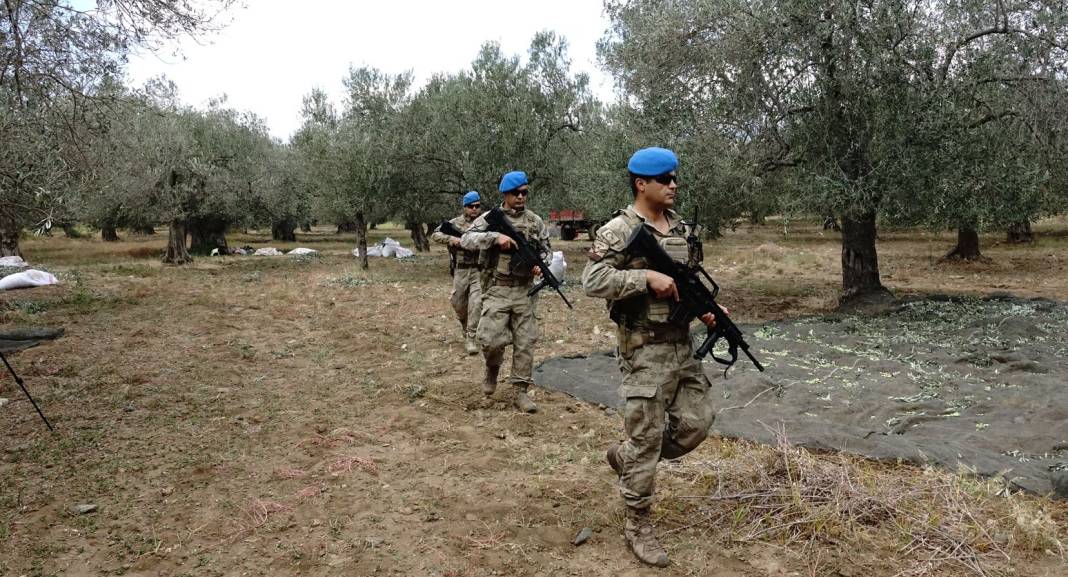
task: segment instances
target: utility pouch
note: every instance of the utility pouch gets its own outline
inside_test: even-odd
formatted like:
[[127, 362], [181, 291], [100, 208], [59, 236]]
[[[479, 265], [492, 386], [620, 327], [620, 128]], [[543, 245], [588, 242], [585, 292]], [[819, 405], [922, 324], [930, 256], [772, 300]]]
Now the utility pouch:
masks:
[[636, 350], [640, 348], [646, 344], [647, 333], [639, 328], [631, 328], [621, 325], [617, 327], [617, 345], [619, 354], [625, 358], [630, 358]]

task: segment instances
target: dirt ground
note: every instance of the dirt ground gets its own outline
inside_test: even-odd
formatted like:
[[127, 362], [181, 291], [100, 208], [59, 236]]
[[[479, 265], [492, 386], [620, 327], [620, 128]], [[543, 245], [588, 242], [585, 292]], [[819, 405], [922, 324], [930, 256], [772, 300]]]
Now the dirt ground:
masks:
[[[1068, 506], [1029, 495], [999, 496], [998, 488], [919, 468], [712, 439], [681, 464], [666, 465], [659, 481], [659, 526], [674, 563], [664, 571], [639, 566], [620, 537], [622, 506], [602, 449], [622, 434], [618, 415], [559, 393], [536, 391], [539, 413], [521, 416], [509, 408], [503, 390], [489, 406], [480, 402], [481, 358], [464, 356], [460, 330], [448, 306], [447, 256], [439, 247], [410, 260], [374, 259], [365, 273], [350, 255], [352, 239], [322, 231], [298, 236], [298, 243], [272, 243], [263, 235], [231, 235], [230, 244], [320, 249], [321, 257], [203, 257], [184, 267], [162, 266], [157, 256], [166, 238], [129, 236], [117, 243], [59, 238], [25, 240], [25, 259], [58, 275], [63, 285], [0, 294], [0, 330], [18, 326], [64, 326], [66, 336], [10, 357], [58, 431], [50, 435], [8, 377], [0, 379], [0, 444], [0, 576], [13, 575], [604, 575], [760, 576], [765, 575], [1064, 575]], [[738, 532], [727, 515], [691, 523], [710, 508], [692, 503], [712, 482], [735, 483], [783, 456], [789, 478], [792, 465], [847, 472], [862, 484], [886, 488], [929, 478], [966, 496], [969, 538], [1009, 528], [962, 563], [959, 548], [927, 554], [913, 537], [932, 517], [870, 533], [851, 526], [805, 539], [774, 531]], [[840, 281], [840, 238], [809, 223], [741, 228], [706, 246], [706, 266], [723, 286], [722, 301], [742, 323], [822, 313], [834, 307]], [[1068, 301], [1068, 221], [1041, 222], [1036, 243], [1025, 246], [995, 244], [1001, 237], [983, 237], [986, 261], [972, 264], [938, 263], [953, 242], [950, 234], [882, 230], [879, 248], [884, 282], [899, 294], [1003, 292]], [[535, 359], [606, 349], [613, 335], [602, 304], [571, 287], [575, 310], [568, 311], [551, 292], [539, 298], [542, 335]], [[560, 242], [574, 280], [582, 269], [587, 242]], [[584, 526], [594, 530], [589, 542], [577, 547], [570, 543]], [[388, 234], [411, 246], [403, 230], [374, 230], [377, 239]], [[95, 503], [97, 511], [79, 515], [70, 509]], [[958, 510], [931, 501], [929, 511]]]

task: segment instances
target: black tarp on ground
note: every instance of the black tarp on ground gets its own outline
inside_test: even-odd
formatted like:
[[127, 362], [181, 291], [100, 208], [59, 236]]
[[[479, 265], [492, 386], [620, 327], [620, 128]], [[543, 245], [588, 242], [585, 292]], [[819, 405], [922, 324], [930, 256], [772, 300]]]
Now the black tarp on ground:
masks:
[[[786, 321], [742, 328], [767, 372], [761, 374], [743, 357], [724, 379], [717, 363], [706, 362], [718, 414], [713, 433], [770, 443], [781, 426], [792, 443], [812, 448], [831, 449], [882, 459], [934, 464], [955, 470], [962, 465], [982, 475], [1003, 475], [1016, 486], [1034, 492], [1068, 495], [1068, 306], [1050, 301], [1005, 298], [963, 299], [945, 297], [907, 302], [878, 317], [833, 316]], [[611, 407], [623, 404], [616, 391], [621, 377], [612, 353], [595, 353], [584, 358], [551, 358], [535, 369], [537, 384]]]

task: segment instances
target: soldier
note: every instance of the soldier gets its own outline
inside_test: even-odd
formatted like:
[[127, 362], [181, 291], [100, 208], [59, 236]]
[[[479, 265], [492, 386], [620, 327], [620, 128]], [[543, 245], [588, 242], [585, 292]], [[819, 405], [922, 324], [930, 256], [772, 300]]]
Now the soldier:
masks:
[[[440, 226], [431, 235], [432, 240], [441, 244], [446, 244], [454, 263], [453, 273], [453, 286], [450, 298], [450, 303], [460, 322], [465, 338], [465, 349], [468, 355], [477, 354], [480, 350], [476, 340], [476, 332], [481, 314], [482, 298], [478, 260], [479, 250], [465, 250], [460, 247], [460, 239], [441, 232]], [[462, 198], [463, 214], [449, 221], [462, 232], [467, 231], [481, 212], [481, 199], [478, 191], [469, 191]]]
[[[642, 562], [660, 567], [668, 565], [667, 554], [654, 535], [650, 511], [654, 498], [655, 473], [658, 460], [678, 458], [697, 447], [705, 438], [714, 419], [708, 380], [699, 361], [695, 360], [688, 327], [666, 322], [673, 302], [679, 297], [672, 277], [644, 268], [644, 263], [625, 254], [625, 243], [637, 226], [646, 226], [669, 255], [682, 262], [689, 261], [688, 228], [673, 210], [678, 185], [676, 173], [678, 162], [674, 152], [661, 148], [648, 148], [637, 151], [627, 163], [634, 202], [598, 230], [583, 276], [583, 287], [588, 296], [608, 299], [611, 319], [617, 324], [617, 356], [623, 375], [620, 391], [625, 400], [623, 417], [626, 441], [611, 445], [606, 459], [619, 478], [619, 485], [626, 507], [624, 535], [629, 547]], [[710, 313], [701, 317], [701, 322], [714, 327], [714, 318]]]
[[[532, 299], [527, 294], [535, 276], [540, 276], [541, 270], [524, 263], [514, 255], [515, 241], [504, 234], [487, 231], [488, 224], [484, 215], [477, 219], [461, 239], [461, 247], [467, 250], [482, 250], [481, 262], [482, 268], [481, 274], [483, 293], [482, 312], [477, 331], [477, 337], [484, 355], [486, 366], [483, 392], [488, 398], [494, 393], [505, 348], [510, 343], [513, 347], [511, 378], [514, 405], [522, 412], [533, 413], [538, 409], [526, 392], [532, 383], [533, 348], [536, 342], [538, 332], [532, 306]], [[543, 260], [548, 257], [549, 241], [547, 229], [540, 217], [526, 209], [525, 204], [529, 190], [528, 179], [524, 172], [515, 171], [504, 174], [498, 189], [504, 195], [501, 209], [512, 226], [529, 241], [541, 243]]]

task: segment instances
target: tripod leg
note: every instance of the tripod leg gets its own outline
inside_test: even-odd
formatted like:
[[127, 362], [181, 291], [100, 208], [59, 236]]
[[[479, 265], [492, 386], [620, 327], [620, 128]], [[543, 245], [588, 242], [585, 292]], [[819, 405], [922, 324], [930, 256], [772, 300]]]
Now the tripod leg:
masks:
[[26, 388], [21, 378], [17, 375], [8, 361], [1, 351], [0, 354], [0, 358], [6, 366], [15, 381], [30, 401], [33, 406], [50, 431], [54, 432], [54, 430], [42, 411]]

